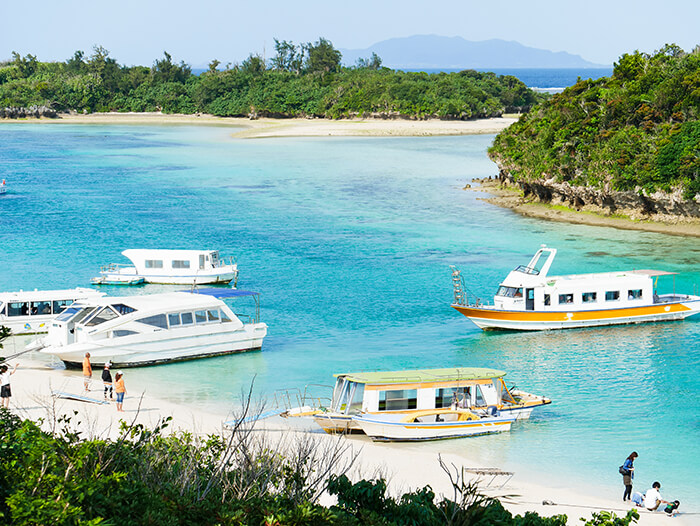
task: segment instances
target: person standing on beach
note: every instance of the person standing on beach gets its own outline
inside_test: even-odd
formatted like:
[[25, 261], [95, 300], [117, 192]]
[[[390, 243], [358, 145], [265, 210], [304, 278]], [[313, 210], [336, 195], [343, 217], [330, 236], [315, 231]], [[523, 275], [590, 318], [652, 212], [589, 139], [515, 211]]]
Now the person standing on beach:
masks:
[[638, 457], [638, 453], [635, 451], [630, 454], [625, 461], [622, 466], [623, 476], [623, 482], [625, 489], [623, 495], [623, 502], [631, 500], [632, 486], [632, 482], [634, 478], [634, 468], [633, 464], [635, 459]]
[[123, 412], [123, 402], [126, 391], [123, 378], [123, 371], [118, 371], [115, 376], [115, 391], [117, 399], [116, 404], [118, 412]]
[[9, 409], [9, 403], [11, 395], [10, 377], [17, 370], [18, 364], [15, 364], [14, 369], [10, 372], [7, 365], [3, 364], [0, 368], [0, 396], [1, 404], [0, 406]]
[[84, 381], [84, 388], [86, 393], [88, 393], [91, 380], [92, 372], [92, 368], [90, 360], [90, 353], [86, 351], [82, 366]]
[[108, 392], [110, 401], [113, 397], [113, 381], [110, 370], [111, 362], [107, 361], [104, 366], [101, 376], [104, 386], [104, 399], [107, 400], [107, 396]]

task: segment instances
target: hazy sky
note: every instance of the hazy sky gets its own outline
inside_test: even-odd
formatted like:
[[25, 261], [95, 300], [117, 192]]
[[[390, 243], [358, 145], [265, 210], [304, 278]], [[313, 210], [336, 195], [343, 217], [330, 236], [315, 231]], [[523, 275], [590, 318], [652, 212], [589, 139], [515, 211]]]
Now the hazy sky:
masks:
[[316, 40], [320, 35], [329, 38], [337, 48], [364, 48], [387, 38], [424, 34], [461, 37], [476, 41], [496, 38], [516, 41], [532, 47], [575, 54], [595, 63], [612, 64], [623, 53], [636, 50], [651, 52], [667, 43], [675, 43], [688, 51], [700, 43], [700, 1], [619, 0], [481, 0], [384, 1], [380, 0], [354, 0], [342, 2], [331, 0], [270, 0], [242, 2], [235, 0], [38, 0], [31, 2], [0, 0], [0, 61], [9, 58], [12, 51], [35, 54], [41, 61], [66, 60], [78, 49], [90, 52], [95, 44], [105, 47], [121, 65], [150, 65], [167, 50], [177, 62], [182, 60], [198, 68], [216, 58], [223, 63], [241, 61], [251, 52], [272, 54], [274, 38], [303, 42]]

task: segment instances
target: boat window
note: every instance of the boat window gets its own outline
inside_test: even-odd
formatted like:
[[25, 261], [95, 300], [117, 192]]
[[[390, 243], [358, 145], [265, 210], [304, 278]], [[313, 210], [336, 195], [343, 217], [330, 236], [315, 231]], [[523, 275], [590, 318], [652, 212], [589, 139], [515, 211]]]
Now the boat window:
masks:
[[131, 335], [136, 334], [138, 334], [138, 332], [130, 330], [120, 329], [121, 330], [116, 330], [112, 331], [113, 337], [122, 337]]
[[201, 310], [203, 311], [196, 311], [195, 314], [196, 324], [201, 324], [206, 323], [206, 311]]
[[100, 307], [83, 307], [70, 321], [77, 323], [85, 319], [90, 316], [93, 312]]
[[549, 306], [551, 305], [551, 301], [550, 296], [549, 294], [545, 294], [544, 297], [544, 304], [545, 306]]
[[571, 304], [574, 302], [574, 298], [573, 294], [560, 294], [559, 297], [559, 304]]
[[5, 306], [3, 302], [0, 302], [0, 315], [2, 315], [4, 314]]
[[53, 314], [59, 314], [63, 312], [66, 308], [69, 305], [73, 303], [73, 300], [55, 300], [57, 301], [53, 301]]
[[607, 301], [618, 301], [620, 297], [620, 292], [618, 291], [607, 291], [605, 295], [606, 302]]
[[435, 390], [435, 408], [441, 408], [450, 407], [452, 403], [454, 394], [457, 389], [447, 388], [440, 388]]
[[58, 321], [67, 321], [72, 317], [78, 312], [82, 309], [79, 307], [69, 307], [60, 314], [56, 319]]
[[136, 320], [137, 321], [144, 324], [153, 326], [158, 328], [167, 329], [167, 323], [165, 314], [159, 314], [155, 315], [146, 317]]
[[597, 293], [595, 292], [585, 292], [587, 293], [582, 293], [582, 301], [583, 303], [587, 303], [596, 302], [597, 300]]
[[163, 261], [161, 260], [145, 260], [145, 267], [148, 268], [154, 268], [158, 269], [163, 268]]
[[362, 406], [364, 397], [364, 384], [356, 383], [354, 391], [347, 414], [357, 414], [362, 410]]
[[334, 394], [334, 405], [333, 410], [337, 412], [344, 413], [347, 407], [347, 403], [349, 398], [351, 388], [354, 384], [354, 382], [350, 382], [345, 379], [339, 379]]
[[208, 310], [207, 313], [207, 318], [209, 322], [219, 322], [219, 311], [217, 310]]
[[193, 316], [191, 312], [187, 312], [185, 313], [181, 313], [181, 319], [182, 325], [191, 325], [194, 323], [193, 320]]
[[628, 299], [630, 300], [634, 300], [641, 299], [642, 297], [642, 289], [634, 289], [628, 291]]
[[181, 324], [180, 321], [180, 317], [178, 313], [171, 313], [169, 314], [168, 315], [168, 319], [169, 325], [171, 328], [175, 326], [179, 326]]
[[33, 316], [34, 315], [51, 314], [51, 306], [50, 302], [46, 301], [40, 302], [32, 302], [31, 312]]
[[500, 286], [496, 295], [506, 297], [522, 297], [523, 293], [523, 289], [521, 288], [512, 287]]
[[122, 303], [118, 304], [112, 304], [111, 307], [113, 309], [119, 314], [122, 315], [128, 314], [135, 311], [136, 309], [127, 305], [121, 304]]
[[475, 389], [475, 406], [479, 407], [487, 405], [485, 400], [480, 386], [476, 384]]
[[496, 390], [499, 394], [498, 398], [499, 402], [505, 402], [514, 404], [517, 403], [508, 389], [504, 381], [500, 378], [495, 378], [497, 379], [493, 379], [494, 386]]
[[378, 411], [384, 411], [414, 409], [417, 407], [417, 389], [407, 389], [403, 390], [379, 391], [379, 402]]
[[221, 322], [230, 322], [232, 321], [226, 313], [222, 310], [221, 312], [220, 310], [221, 318]]
[[110, 307], [105, 307], [96, 314], [85, 324], [88, 326], [95, 326], [110, 320], [117, 318], [118, 316]]
[[175, 269], [189, 269], [190, 267], [190, 261], [188, 260], [172, 260], [172, 268]]
[[199, 269], [204, 269], [205, 267], [205, 259], [204, 255], [199, 255]]
[[7, 306], [7, 316], [10, 317], [21, 316], [25, 316], [29, 314], [29, 303], [25, 302], [10, 302]]

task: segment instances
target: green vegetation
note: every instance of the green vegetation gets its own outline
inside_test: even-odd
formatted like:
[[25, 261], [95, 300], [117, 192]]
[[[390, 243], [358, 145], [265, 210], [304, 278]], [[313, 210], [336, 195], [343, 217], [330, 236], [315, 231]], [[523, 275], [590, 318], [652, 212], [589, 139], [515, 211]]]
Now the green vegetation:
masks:
[[168, 53], [151, 67], [119, 65], [104, 48], [96, 46], [89, 57], [79, 50], [65, 63], [42, 63], [35, 56], [14, 54], [11, 61], [0, 64], [0, 107], [46, 106], [59, 111], [99, 112], [110, 111], [158, 111], [189, 114], [200, 112], [221, 116], [322, 117], [339, 118], [377, 114], [415, 118], [467, 119], [497, 116], [505, 112], [525, 111], [537, 101], [537, 96], [515, 77], [476, 72], [471, 70], [448, 74], [408, 73], [381, 67], [381, 60], [377, 55], [359, 60], [356, 67], [341, 67], [341, 55], [328, 40], [321, 38], [317, 42], [297, 45], [291, 42], [275, 40], [276, 55], [267, 63], [261, 56], [252, 54], [240, 64], [219, 70], [220, 62], [214, 59], [207, 71], [196, 77], [186, 63], [176, 64]]
[[[249, 525], [436, 526], [440, 525], [565, 526], [566, 515], [543, 518], [534, 513], [513, 517], [497, 500], [479, 495], [476, 486], [464, 482], [464, 475], [440, 462], [453, 485], [454, 499], [437, 497], [429, 486], [394, 498], [388, 495], [385, 480], [361, 480], [354, 484], [344, 475], [355, 462], [345, 439], [319, 440], [307, 435], [286, 447], [272, 447], [263, 433], [252, 433], [250, 428], [238, 427], [229, 434], [200, 437], [184, 432], [166, 434], [169, 418], [151, 430], [139, 425], [122, 425], [119, 439], [84, 438], [72, 416], [38, 424], [20, 419], [5, 409], [0, 409], [0, 524], [23, 526], [52, 524], [84, 526], [111, 525]], [[337, 505], [328, 508], [318, 504], [318, 497], [325, 491], [337, 497]], [[603, 514], [590, 524], [624, 524], [603, 521], [614, 518]]]
[[612, 77], [595, 80], [583, 80], [534, 108], [514, 125], [498, 135], [489, 153], [492, 159], [517, 180], [528, 181], [552, 179], [604, 189], [619, 190], [669, 191], [682, 187], [684, 199], [691, 199], [700, 192], [700, 46], [688, 54], [675, 45], [668, 45], [652, 55], [638, 52], [623, 55], [615, 65]]

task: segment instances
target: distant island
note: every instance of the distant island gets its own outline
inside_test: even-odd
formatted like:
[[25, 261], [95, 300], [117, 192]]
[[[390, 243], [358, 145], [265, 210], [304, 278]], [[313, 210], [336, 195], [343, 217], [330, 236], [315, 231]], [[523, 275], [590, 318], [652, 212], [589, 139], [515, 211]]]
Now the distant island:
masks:
[[700, 45], [689, 53], [674, 45], [667, 45], [653, 54], [636, 52], [623, 55], [615, 65], [612, 77], [595, 80], [584, 80], [545, 101], [497, 136], [488, 154], [499, 166], [501, 180], [519, 188], [527, 199], [613, 215], [628, 215], [634, 218], [676, 221], [680, 218], [700, 219]]
[[0, 64], [0, 117], [55, 116], [56, 112], [156, 112], [186, 114], [205, 113], [217, 116], [259, 118], [319, 117], [332, 119], [357, 117], [464, 120], [495, 117], [503, 114], [528, 111], [542, 96], [532, 91], [514, 76], [468, 70], [447, 74], [433, 74], [397, 71], [383, 67], [381, 58], [375, 53], [357, 59], [352, 67], [342, 66], [342, 53], [328, 40], [320, 38], [315, 43], [297, 43], [275, 39], [275, 55], [269, 61], [257, 54], [252, 54], [240, 64], [229, 64], [222, 68], [219, 60], [213, 60], [205, 72], [195, 76], [188, 64], [174, 62], [167, 52], [150, 67], [120, 65], [104, 48], [96, 46], [90, 56], [79, 50], [65, 62], [41, 62], [31, 54], [22, 57], [16, 51], [10, 60]]
[[528, 47], [516, 42], [497, 39], [482, 41], [468, 41], [461, 37], [449, 37], [434, 35], [416, 35], [407, 37], [389, 39], [376, 43], [365, 49], [340, 50], [347, 64], [352, 64], [359, 58], [369, 56], [373, 53], [382, 57], [383, 63], [392, 68], [412, 70], [423, 69], [468, 69], [489, 70], [507, 68], [515, 69], [522, 68], [599, 68], [610, 67], [606, 64], [596, 64], [585, 60], [579, 56], [564, 52], [556, 52]]

